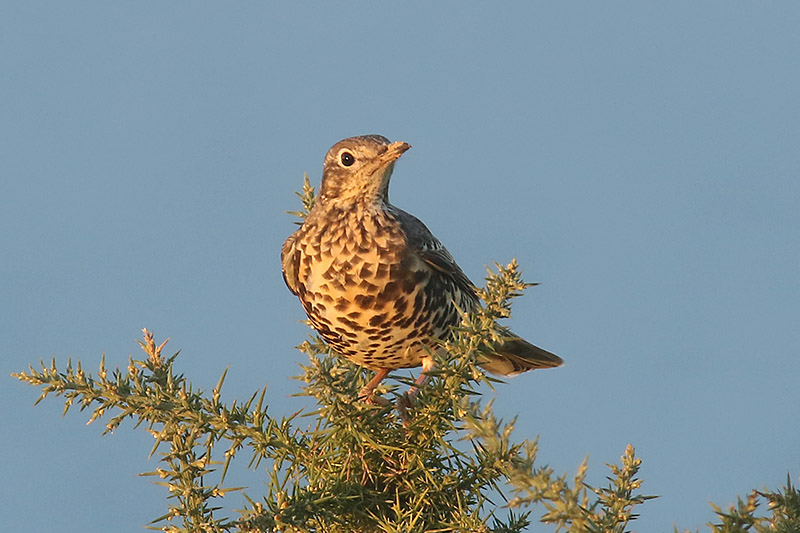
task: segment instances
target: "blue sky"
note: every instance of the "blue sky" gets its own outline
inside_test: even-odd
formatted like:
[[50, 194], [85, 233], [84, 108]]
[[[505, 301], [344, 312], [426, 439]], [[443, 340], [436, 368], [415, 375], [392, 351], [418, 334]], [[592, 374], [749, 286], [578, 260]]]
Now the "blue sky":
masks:
[[[342, 137], [375, 132], [413, 145], [397, 165], [391, 189], [392, 202], [423, 219], [475, 281], [482, 279], [485, 264], [519, 258], [528, 280], [542, 283], [515, 304], [512, 329], [565, 358], [564, 368], [519, 376], [497, 390], [496, 409], [507, 419], [518, 413], [517, 437], [540, 437], [540, 461], [570, 475], [589, 453], [591, 482], [599, 484], [630, 442], [643, 460], [644, 492], [662, 497], [644, 506], [636, 530], [699, 529], [714, 516], [707, 502], [725, 505], [752, 488], [775, 487], [800, 475], [798, 384], [800, 377], [800, 102], [800, 5], [795, 2], [514, 2], [480, 6], [462, 2], [275, 4], [248, 2], [76, 2], [26, 1], [0, 6], [0, 299], [3, 375], [54, 355], [62, 366], [71, 355], [95, 370], [103, 352], [110, 366], [125, 365], [144, 326], [182, 352], [178, 369], [208, 390], [227, 366], [226, 399], [247, 397], [266, 383], [273, 414], [289, 414], [304, 404], [292, 379], [304, 357], [292, 348], [306, 336], [302, 310], [280, 279], [279, 246], [294, 227], [291, 211], [304, 171], [317, 183], [326, 149]], [[58, 400], [31, 407], [39, 392], [6, 376], [2, 381], [2, 499], [8, 530], [136, 531], [164, 511], [164, 490], [135, 475], [157, 467], [147, 459], [152, 438], [127, 426], [106, 438], [77, 411], [62, 419]], [[253, 495], [262, 493], [263, 474], [242, 474]]]

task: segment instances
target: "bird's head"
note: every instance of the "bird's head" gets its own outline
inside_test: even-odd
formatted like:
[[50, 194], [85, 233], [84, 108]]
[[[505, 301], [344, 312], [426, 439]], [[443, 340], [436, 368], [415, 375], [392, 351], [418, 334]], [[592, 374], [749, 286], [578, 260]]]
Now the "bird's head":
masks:
[[340, 204], [372, 203], [381, 201], [388, 202], [388, 188], [395, 161], [411, 146], [404, 142], [392, 142], [380, 135], [365, 135], [341, 140], [332, 146], [325, 157], [320, 195], [319, 200], [325, 203], [330, 202]]

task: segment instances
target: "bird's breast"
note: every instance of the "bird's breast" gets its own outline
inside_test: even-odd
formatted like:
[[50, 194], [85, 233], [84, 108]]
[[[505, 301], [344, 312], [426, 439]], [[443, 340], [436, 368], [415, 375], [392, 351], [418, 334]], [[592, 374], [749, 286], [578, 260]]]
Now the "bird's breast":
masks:
[[387, 366], [387, 362], [396, 366], [417, 366], [425, 352], [420, 346], [420, 339], [427, 339], [436, 332], [426, 302], [426, 288], [431, 276], [429, 268], [415, 255], [409, 252], [405, 236], [400, 228], [392, 225], [390, 220], [382, 220], [374, 217], [352, 218], [342, 217], [314, 227], [298, 242], [300, 291], [298, 295], [312, 324], [335, 349], [358, 364], [375, 368]]

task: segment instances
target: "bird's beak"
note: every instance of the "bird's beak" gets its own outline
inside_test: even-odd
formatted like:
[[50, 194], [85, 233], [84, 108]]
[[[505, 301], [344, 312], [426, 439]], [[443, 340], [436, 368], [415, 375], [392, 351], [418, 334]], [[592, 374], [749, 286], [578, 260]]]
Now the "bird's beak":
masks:
[[390, 174], [393, 167], [393, 163], [406, 151], [412, 147], [407, 143], [398, 141], [387, 146], [385, 151], [381, 153], [371, 162], [369, 166], [371, 170], [368, 171], [371, 173], [377, 171], [380, 169], [389, 169]]
[[386, 151], [381, 155], [381, 159], [385, 162], [390, 162], [396, 160], [406, 151], [412, 147], [406, 142], [397, 141], [392, 143], [388, 146]]

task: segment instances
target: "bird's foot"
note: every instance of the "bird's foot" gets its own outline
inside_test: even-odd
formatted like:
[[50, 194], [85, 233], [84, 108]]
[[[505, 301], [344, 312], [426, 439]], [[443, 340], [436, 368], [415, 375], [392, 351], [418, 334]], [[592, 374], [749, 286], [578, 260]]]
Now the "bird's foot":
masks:
[[396, 399], [395, 407], [402, 422], [404, 428], [408, 428], [410, 422], [410, 418], [408, 413], [408, 409], [412, 407], [413, 397], [410, 393], [411, 391], [403, 394]]
[[357, 396], [359, 400], [371, 405], [379, 404], [388, 406], [389, 402], [383, 398], [375, 395], [375, 389], [388, 374], [390, 370], [386, 369], [380, 369], [375, 372], [375, 376], [360, 390]]
[[415, 381], [414, 385], [405, 393], [398, 398], [395, 405], [404, 427], [407, 428], [410, 423], [410, 418], [408, 414], [408, 409], [411, 408], [415, 399], [419, 394], [421, 389], [427, 382], [430, 376], [429, 372], [434, 369], [434, 364], [432, 358], [427, 358], [422, 361], [423, 370]]
[[385, 406], [390, 404], [391, 402], [385, 398], [381, 396], [376, 394], [374, 389], [367, 390], [366, 386], [365, 388], [358, 393], [358, 400], [369, 405], [376, 405]]

